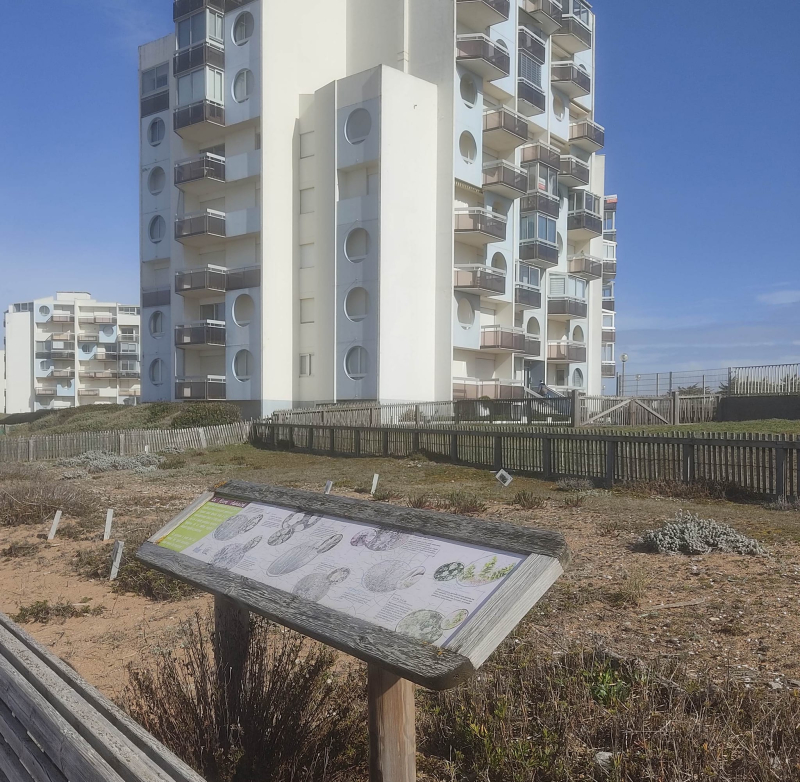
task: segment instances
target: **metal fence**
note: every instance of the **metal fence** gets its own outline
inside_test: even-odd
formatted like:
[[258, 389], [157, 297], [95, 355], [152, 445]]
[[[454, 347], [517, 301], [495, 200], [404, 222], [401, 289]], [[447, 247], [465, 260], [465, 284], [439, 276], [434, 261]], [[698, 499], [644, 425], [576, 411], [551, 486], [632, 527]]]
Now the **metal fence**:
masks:
[[800, 394], [800, 364], [777, 365], [731, 368], [727, 394], [732, 395], [777, 395]]
[[405, 428], [276, 424], [272, 422], [258, 422], [253, 425], [253, 443], [267, 449], [299, 450], [338, 457], [405, 457], [420, 454], [451, 463], [535, 476], [550, 480], [566, 477], [588, 478], [609, 487], [615, 484], [639, 481], [676, 481], [688, 483], [716, 482], [757, 496], [798, 497], [798, 461], [800, 441], [791, 436], [722, 434], [718, 435], [688, 435], [678, 432], [660, 435], [633, 434], [619, 435], [600, 430], [505, 431], [500, 429]]

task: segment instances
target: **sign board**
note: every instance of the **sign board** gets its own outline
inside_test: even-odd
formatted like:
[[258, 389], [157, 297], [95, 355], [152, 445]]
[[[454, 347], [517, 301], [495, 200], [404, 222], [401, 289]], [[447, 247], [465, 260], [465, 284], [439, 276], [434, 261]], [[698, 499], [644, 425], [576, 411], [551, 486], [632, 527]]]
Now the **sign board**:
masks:
[[220, 596], [229, 597], [250, 610], [430, 689], [447, 689], [469, 678], [559, 577], [569, 555], [563, 537], [555, 533], [477, 519], [234, 481], [199, 499], [139, 549], [138, 557], [142, 562]]

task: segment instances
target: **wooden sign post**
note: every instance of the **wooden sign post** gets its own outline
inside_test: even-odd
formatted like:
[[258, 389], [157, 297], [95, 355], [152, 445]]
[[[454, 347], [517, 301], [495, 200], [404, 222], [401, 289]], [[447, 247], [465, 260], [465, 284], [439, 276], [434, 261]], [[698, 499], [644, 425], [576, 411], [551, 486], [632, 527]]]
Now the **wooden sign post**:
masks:
[[238, 713], [237, 694], [249, 645], [249, 612], [253, 612], [367, 662], [370, 745], [370, 779], [374, 782], [413, 782], [416, 778], [414, 684], [441, 691], [467, 681], [563, 572], [570, 555], [561, 534], [502, 523], [236, 481], [204, 495], [141, 547], [137, 556], [144, 563], [215, 595], [215, 649], [222, 674], [229, 682], [230, 714]]

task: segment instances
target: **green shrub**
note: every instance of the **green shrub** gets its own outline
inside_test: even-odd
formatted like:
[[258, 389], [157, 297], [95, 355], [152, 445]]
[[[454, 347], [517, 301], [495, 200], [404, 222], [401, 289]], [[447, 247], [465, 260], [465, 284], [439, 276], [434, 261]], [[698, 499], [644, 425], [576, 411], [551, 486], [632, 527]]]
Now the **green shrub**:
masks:
[[241, 421], [241, 411], [236, 405], [226, 403], [187, 404], [175, 417], [172, 422], [172, 428], [180, 428], [203, 427], [234, 423]]

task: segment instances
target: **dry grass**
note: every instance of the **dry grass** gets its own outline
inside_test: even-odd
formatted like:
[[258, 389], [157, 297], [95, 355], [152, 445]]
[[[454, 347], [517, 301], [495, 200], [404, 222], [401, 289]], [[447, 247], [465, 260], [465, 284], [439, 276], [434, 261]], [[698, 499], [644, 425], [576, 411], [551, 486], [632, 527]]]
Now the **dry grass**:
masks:
[[0, 483], [0, 527], [28, 525], [41, 523], [53, 517], [57, 510], [62, 510], [64, 515], [78, 517], [92, 513], [98, 509], [97, 498], [85, 488], [72, 482], [68, 484], [46, 480], [14, 480]]
[[515, 494], [513, 503], [526, 510], [539, 509], [546, 507], [546, 501], [544, 497], [535, 494], [529, 491], [520, 491]]
[[20, 606], [18, 613], [12, 617], [16, 623], [37, 623], [46, 624], [52, 621], [64, 621], [71, 618], [87, 616], [97, 616], [103, 613], [105, 608], [101, 606], [92, 607], [87, 604], [73, 604], [61, 601], [51, 604], [48, 600], [34, 602], [27, 606]]
[[617, 485], [615, 491], [628, 492], [642, 496], [662, 497], [701, 501], [754, 501], [756, 497], [732, 482], [701, 480], [689, 484], [679, 481], [665, 480], [641, 481]]
[[36, 555], [41, 549], [40, 545], [33, 543], [13, 543], [9, 546], [0, 550], [0, 558], [11, 559], [18, 559]]

